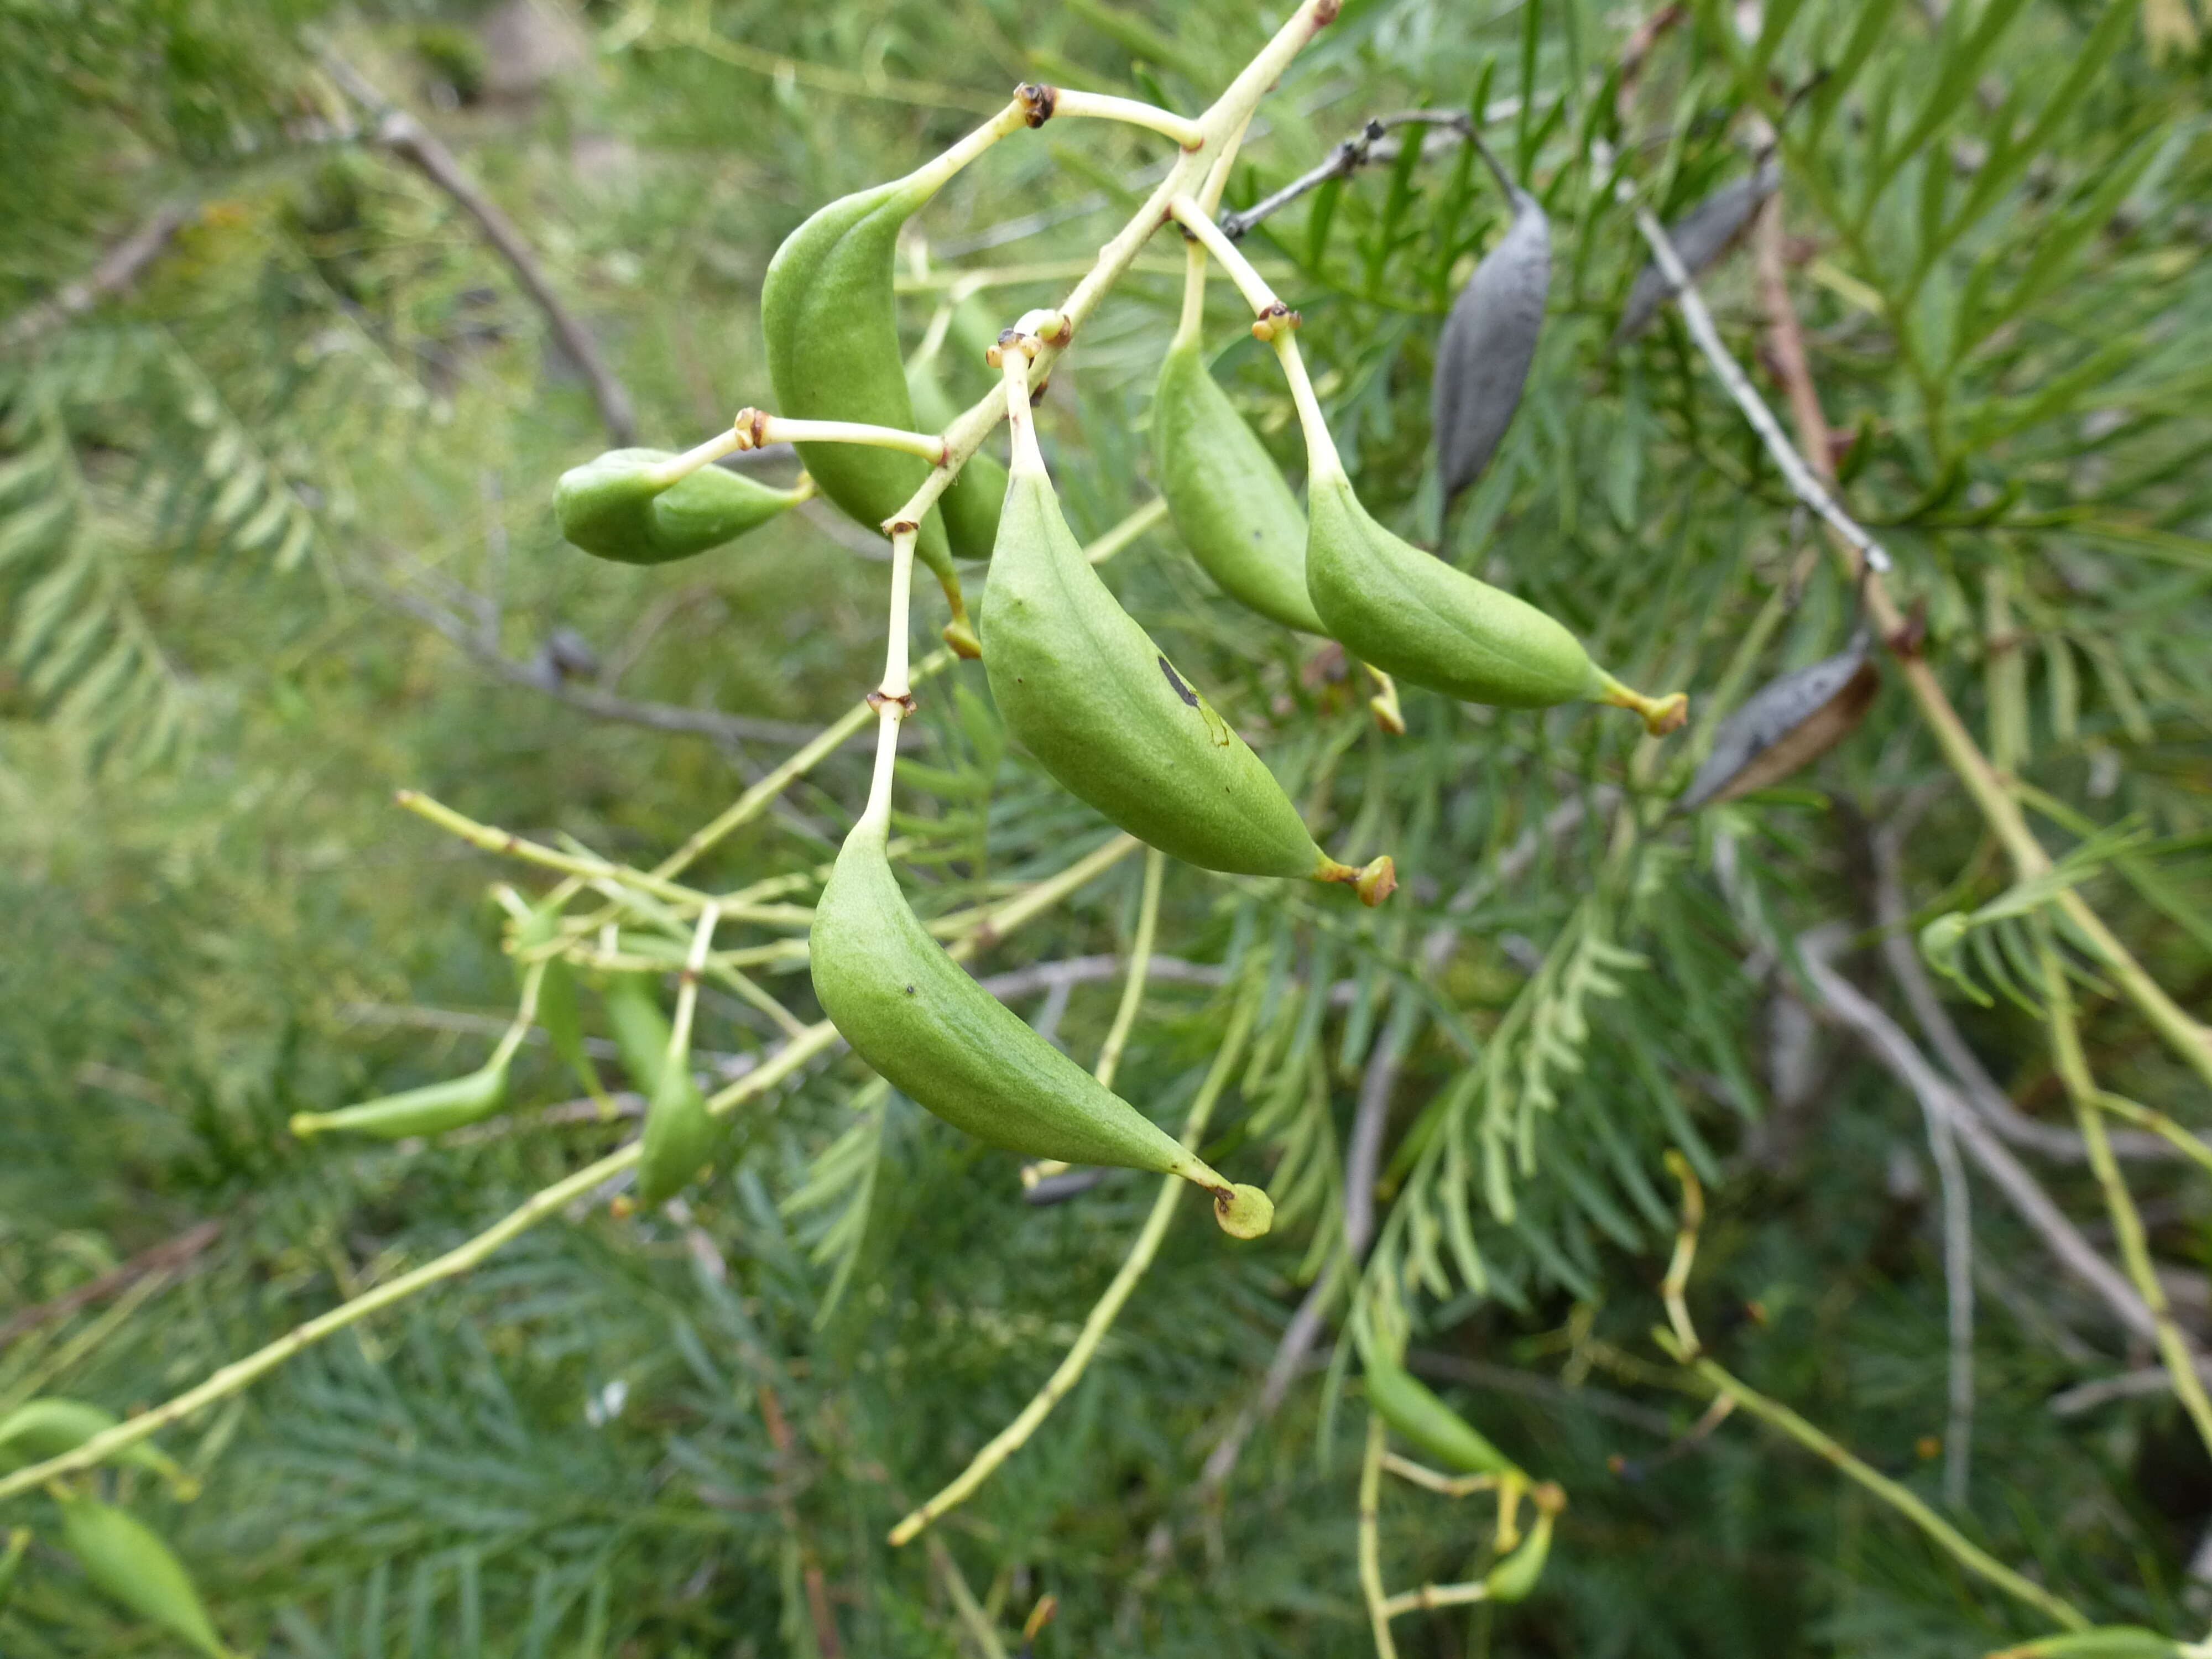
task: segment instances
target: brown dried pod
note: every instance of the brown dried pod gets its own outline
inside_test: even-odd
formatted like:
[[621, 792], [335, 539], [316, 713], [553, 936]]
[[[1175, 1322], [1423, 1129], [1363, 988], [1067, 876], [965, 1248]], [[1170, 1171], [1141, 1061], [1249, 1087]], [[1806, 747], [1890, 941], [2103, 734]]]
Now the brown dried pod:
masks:
[[1542, 327], [1551, 264], [1548, 219], [1533, 196], [1515, 187], [1511, 192], [1515, 216], [1504, 236], [1486, 253], [1456, 299], [1440, 337], [1432, 391], [1432, 420], [1446, 504], [1477, 477], [1492, 457], [1517, 408]]
[[1879, 672], [1869, 654], [1867, 637], [1861, 634], [1843, 652], [1771, 681], [1719, 725], [1710, 755], [1676, 805], [1684, 811], [1729, 800], [1784, 779], [1835, 746], [1856, 726], [1870, 705], [1879, 684]]
[[[1714, 264], [1736, 243], [1763, 203], [1779, 187], [1779, 164], [1771, 158], [1762, 161], [1753, 173], [1718, 189], [1665, 228], [1687, 274], [1693, 279]], [[1674, 293], [1672, 285], [1655, 261], [1644, 264], [1632, 289], [1613, 343], [1617, 346], [1639, 333]]]

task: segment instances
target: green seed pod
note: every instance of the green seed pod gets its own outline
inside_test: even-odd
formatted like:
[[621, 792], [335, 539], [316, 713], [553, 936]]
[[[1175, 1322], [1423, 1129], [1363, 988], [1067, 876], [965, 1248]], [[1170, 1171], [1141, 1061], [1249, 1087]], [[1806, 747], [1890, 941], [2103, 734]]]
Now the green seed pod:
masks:
[[1364, 1365], [1369, 1405], [1387, 1425], [1455, 1473], [1520, 1475], [1517, 1466], [1425, 1385], [1400, 1366], [1370, 1353]]
[[643, 1205], [653, 1208], [677, 1194], [700, 1176], [714, 1149], [715, 1124], [685, 1061], [664, 1062], [659, 1084], [649, 1098], [638, 1166], [639, 1199]]
[[[73, 1451], [97, 1435], [118, 1425], [120, 1419], [99, 1406], [67, 1398], [50, 1397], [31, 1400], [0, 1419], [0, 1462], [19, 1464], [40, 1462]], [[198, 1484], [173, 1458], [143, 1440], [115, 1455], [114, 1462], [142, 1468], [162, 1478], [181, 1498], [196, 1496]]]
[[924, 928], [907, 905], [887, 861], [884, 823], [865, 816], [848, 835], [817, 905], [809, 938], [811, 981], [825, 1012], [855, 1052], [896, 1089], [966, 1133], [1023, 1156], [1174, 1174], [1210, 1192], [1219, 1225], [1237, 1237], [1257, 1237], [1271, 1224], [1272, 1204], [1259, 1188], [1233, 1184], [1054, 1048], [975, 982]]
[[[951, 550], [956, 559], [988, 561], [994, 546], [1007, 480], [1006, 469], [994, 457], [979, 450], [965, 465], [939, 500]], [[906, 371], [918, 429], [942, 432], [961, 412], [930, 363], [919, 363]]]
[[672, 1030], [659, 1005], [650, 975], [631, 972], [611, 975], [600, 993], [622, 1066], [633, 1088], [650, 1103], [658, 1093]]
[[1546, 1565], [1554, 1526], [1554, 1514], [1550, 1509], [1540, 1509], [1534, 1525], [1519, 1547], [1492, 1567], [1484, 1580], [1489, 1601], [1509, 1603], [1524, 1601], [1534, 1589]]
[[190, 1576], [169, 1547], [157, 1534], [118, 1507], [88, 1498], [70, 1497], [62, 1499], [64, 1542], [95, 1588], [148, 1621], [163, 1628], [210, 1659], [233, 1659], [216, 1631]]
[[1198, 562], [1232, 599], [1285, 627], [1317, 635], [1326, 631], [1307, 591], [1305, 572], [1307, 526], [1297, 500], [1268, 453], [1207, 370], [1194, 330], [1176, 335], [1163, 361], [1153, 401], [1152, 423], [1155, 477], [1178, 533]]
[[1354, 884], [1364, 903], [1376, 904], [1395, 887], [1395, 871], [1387, 855], [1359, 871], [1323, 854], [1267, 768], [1121, 608], [1090, 564], [1060, 514], [1024, 408], [1015, 422], [1014, 465], [981, 614], [988, 683], [1008, 728], [1056, 781], [1125, 830], [1170, 854], [1208, 869], [1252, 875], [1305, 878]]
[[1682, 693], [1655, 700], [1625, 688], [1595, 665], [1574, 635], [1546, 612], [1415, 549], [1377, 524], [1365, 511], [1341, 471], [1317, 471], [1309, 487], [1308, 586], [1316, 608], [1329, 631], [1349, 652], [1399, 678], [1469, 702], [1506, 707], [1547, 707], [1584, 698], [1632, 708], [1656, 734], [1680, 726], [1687, 705]]
[[[866, 422], [912, 430], [915, 421], [896, 336], [894, 264], [896, 240], [906, 220], [932, 198], [951, 173], [934, 162], [904, 178], [832, 201], [790, 234], [770, 260], [761, 290], [761, 315], [769, 374], [780, 414], [792, 418]], [[797, 447], [823, 495], [872, 531], [896, 513], [920, 486], [931, 469], [920, 457], [873, 447], [811, 441]], [[942, 580], [951, 574], [945, 520], [933, 509], [921, 526], [915, 553]]]
[[[584, 1044], [578, 987], [574, 967], [562, 957], [546, 957], [536, 1001], [535, 1016], [556, 1054], [572, 1069], [588, 1091], [598, 1082]], [[517, 945], [526, 949], [550, 943], [558, 937], [558, 911], [549, 906], [535, 909], [516, 932]], [[526, 970], [518, 963], [518, 975]]]
[[500, 1112], [507, 1103], [507, 1064], [501, 1062], [459, 1077], [380, 1097], [331, 1113], [295, 1113], [289, 1124], [293, 1133], [302, 1139], [329, 1131], [356, 1133], [386, 1139], [431, 1135], [481, 1121]]
[[616, 449], [563, 473], [556, 486], [555, 507], [562, 535], [568, 542], [597, 556], [624, 563], [651, 565], [686, 558], [732, 540], [807, 498], [806, 489], [778, 489], [742, 474], [711, 465], [700, 467], [672, 483], [664, 484], [655, 477], [655, 469], [675, 458], [670, 452], [641, 448]]

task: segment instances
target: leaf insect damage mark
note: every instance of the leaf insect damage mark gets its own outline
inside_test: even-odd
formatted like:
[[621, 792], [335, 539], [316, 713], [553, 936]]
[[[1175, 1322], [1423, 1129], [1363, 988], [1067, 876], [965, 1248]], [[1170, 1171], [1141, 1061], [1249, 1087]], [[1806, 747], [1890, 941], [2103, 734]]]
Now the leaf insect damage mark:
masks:
[[1188, 707], [1197, 708], [1200, 705], [1200, 700], [1196, 693], [1183, 682], [1168, 659], [1162, 654], [1158, 657], [1158, 663], [1169, 684]]

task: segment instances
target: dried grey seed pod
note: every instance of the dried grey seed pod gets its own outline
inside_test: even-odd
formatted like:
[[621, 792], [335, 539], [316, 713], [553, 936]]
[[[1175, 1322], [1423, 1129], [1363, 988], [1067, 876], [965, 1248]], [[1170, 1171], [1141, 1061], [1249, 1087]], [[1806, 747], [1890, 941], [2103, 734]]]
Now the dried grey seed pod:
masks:
[[1770, 682], [1719, 725], [1708, 757], [1675, 806], [1683, 812], [1730, 799], [1782, 780], [1835, 746], [1859, 724], [1878, 689], [1879, 672], [1869, 657], [1867, 639], [1862, 635], [1841, 653]]
[[1446, 504], [1479, 476], [1493, 455], [1517, 408], [1542, 327], [1551, 263], [1548, 218], [1531, 194], [1515, 189], [1513, 222], [1500, 241], [1484, 257], [1454, 303], [1439, 339], [1432, 394], [1432, 421]]
[[[1686, 272], [1694, 279], [1717, 262], [1739, 239], [1760, 206], [1779, 187], [1779, 163], [1769, 157], [1752, 174], [1717, 189], [1666, 228]], [[1634, 283], [1614, 337], [1615, 346], [1641, 332], [1674, 291], [1656, 261], [1645, 264]]]

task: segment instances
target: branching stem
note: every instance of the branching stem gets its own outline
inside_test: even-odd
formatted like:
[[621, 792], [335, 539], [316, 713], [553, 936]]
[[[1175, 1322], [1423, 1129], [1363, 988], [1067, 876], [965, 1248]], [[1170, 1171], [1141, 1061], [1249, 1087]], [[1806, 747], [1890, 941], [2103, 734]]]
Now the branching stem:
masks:
[[749, 450], [779, 443], [833, 442], [885, 448], [913, 454], [936, 465], [945, 460], [947, 448], [943, 436], [856, 422], [805, 420], [775, 416], [757, 409], [740, 410], [733, 422], [734, 449]]
[[1389, 1626], [1392, 1614], [1381, 1571], [1379, 1517], [1381, 1478], [1387, 1446], [1387, 1429], [1381, 1418], [1370, 1413], [1358, 1488], [1357, 1525], [1358, 1571], [1377, 1659], [1398, 1659]]
[[1158, 106], [1131, 99], [1056, 88], [1050, 89], [1054, 118], [1086, 118], [1107, 119], [1147, 129], [1175, 140], [1183, 150], [1194, 150], [1205, 143], [1206, 134], [1200, 123]]
[[2156, 1346], [2176, 1393], [2207, 1447], [2212, 1447], [2212, 1405], [2152, 1260], [2140, 1214], [2110, 1145], [2104, 1120], [2104, 1097], [2094, 1082], [2081, 1040], [2071, 994], [2047, 913], [2039, 913], [2033, 919], [2054, 1060], [2075, 1111], [2089, 1163], [2100, 1187], [2125, 1269], [2154, 1320]]
[[[1112, 1282], [1091, 1310], [1076, 1340], [1046, 1383], [1016, 1418], [977, 1454], [958, 1477], [897, 1523], [889, 1535], [891, 1545], [902, 1546], [973, 1493], [1003, 1462], [1029, 1440], [1057, 1404], [1080, 1379], [1115, 1319], [1153, 1261], [1188, 1182], [1177, 1175], [1165, 1176], [1152, 1210]], [[1200, 1145], [1206, 1125], [1243, 1053], [1256, 1010], [1257, 998], [1249, 994], [1239, 998], [1212, 1064], [1192, 1105], [1182, 1137], [1183, 1146], [1194, 1151]]]

